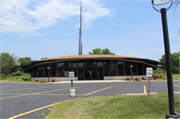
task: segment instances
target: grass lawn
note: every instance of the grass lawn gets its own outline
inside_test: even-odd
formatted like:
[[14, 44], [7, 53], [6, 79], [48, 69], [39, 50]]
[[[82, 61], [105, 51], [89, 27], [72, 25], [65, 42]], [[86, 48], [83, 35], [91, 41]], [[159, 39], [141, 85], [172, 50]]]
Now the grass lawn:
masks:
[[173, 74], [173, 80], [180, 80], [180, 74]]
[[[154, 95], [150, 95], [150, 97], [146, 96], [125, 96], [125, 94], [118, 95], [102, 96], [96, 96], [80, 98], [75, 98], [69, 99], [58, 104], [54, 106], [53, 107], [47, 117], [48, 119], [57, 118], [77, 118], [75, 119], [84, 118], [158, 118], [165, 117], [165, 113], [169, 113], [168, 102], [168, 94], [166, 93], [159, 93], [161, 94]], [[179, 94], [174, 94], [175, 104], [175, 109], [179, 111]]]

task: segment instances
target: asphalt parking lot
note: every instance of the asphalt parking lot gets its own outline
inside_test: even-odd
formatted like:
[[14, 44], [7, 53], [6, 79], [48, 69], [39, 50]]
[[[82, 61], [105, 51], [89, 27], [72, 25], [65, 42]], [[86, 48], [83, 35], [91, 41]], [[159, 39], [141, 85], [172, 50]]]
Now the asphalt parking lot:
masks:
[[[19, 118], [46, 118], [43, 116], [46, 116], [49, 112], [48, 108], [49, 108], [54, 104], [67, 99], [72, 98], [69, 96], [71, 87], [70, 83], [64, 83], [66, 84], [58, 83], [8, 83], [2, 82], [1, 85], [0, 89], [1, 89], [0, 93], [1, 107], [1, 119], [6, 118], [4, 119], [10, 118], [8, 119]], [[75, 91], [76, 95], [74, 98], [81, 97], [95, 96], [106, 95], [114, 95], [124, 93], [147, 93], [148, 82], [146, 81], [144, 82], [123, 82], [93, 83], [75, 83], [74, 86]], [[163, 92], [167, 92], [167, 82], [165, 81], [152, 81], [150, 87], [150, 92], [155, 92], [159, 93]], [[174, 92], [180, 92], [179, 89], [180, 89], [180, 85], [179, 81], [174, 81]]]

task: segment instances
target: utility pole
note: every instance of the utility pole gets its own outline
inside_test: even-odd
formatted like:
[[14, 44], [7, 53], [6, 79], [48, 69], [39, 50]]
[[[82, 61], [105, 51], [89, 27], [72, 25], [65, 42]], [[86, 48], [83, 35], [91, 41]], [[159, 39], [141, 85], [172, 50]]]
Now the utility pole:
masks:
[[80, 22], [79, 35], [79, 55], [82, 55], [82, 44], [81, 40], [82, 36], [82, 0], [80, 0]]

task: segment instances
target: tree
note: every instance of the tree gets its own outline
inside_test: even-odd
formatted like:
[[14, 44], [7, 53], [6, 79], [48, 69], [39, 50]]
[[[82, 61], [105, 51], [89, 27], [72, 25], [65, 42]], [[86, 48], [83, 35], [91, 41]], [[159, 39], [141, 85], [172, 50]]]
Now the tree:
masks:
[[[172, 73], [175, 74], [179, 74], [179, 64], [180, 52], [176, 52], [172, 54], [171, 52], [171, 59], [172, 69]], [[162, 55], [162, 58], [158, 60], [160, 61], [160, 62], [165, 64], [166, 62], [165, 55]], [[162, 66], [162, 68], [166, 70], [166, 66]]]
[[43, 59], [47, 59], [47, 57], [43, 58], [42, 56], [41, 61]]
[[107, 48], [103, 49], [97, 48], [96, 49], [92, 49], [93, 52], [91, 52], [93, 53], [89, 52], [90, 55], [94, 54], [98, 54], [111, 55], [116, 55], [113, 53]]
[[12, 72], [13, 68], [16, 64], [17, 58], [17, 57], [13, 55], [15, 54], [10, 55], [9, 53], [1, 53], [1, 58], [0, 56], [1, 60], [1, 74], [8, 75]]
[[18, 59], [17, 62], [21, 65], [25, 63], [27, 63], [32, 62], [31, 57], [22, 57]]

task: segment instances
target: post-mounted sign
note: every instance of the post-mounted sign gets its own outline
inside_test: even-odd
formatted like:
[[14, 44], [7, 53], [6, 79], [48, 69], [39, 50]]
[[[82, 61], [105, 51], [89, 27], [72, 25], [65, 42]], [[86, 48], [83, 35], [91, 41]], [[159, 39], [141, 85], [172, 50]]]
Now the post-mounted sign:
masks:
[[74, 78], [74, 72], [69, 72], [69, 79], [73, 80]]
[[146, 76], [152, 76], [153, 72], [153, 68], [147, 67], [146, 70]]

